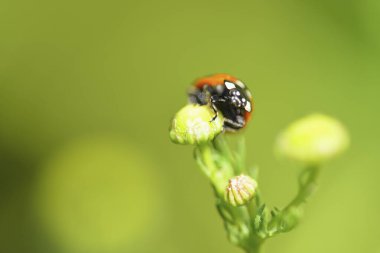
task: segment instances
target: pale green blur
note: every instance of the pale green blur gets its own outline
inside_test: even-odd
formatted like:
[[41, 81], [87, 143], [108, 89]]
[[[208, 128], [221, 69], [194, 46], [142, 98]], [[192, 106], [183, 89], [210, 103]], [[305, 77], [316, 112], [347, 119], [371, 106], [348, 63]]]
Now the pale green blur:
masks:
[[170, 122], [175, 113], [187, 103], [186, 91], [195, 78], [216, 73], [229, 73], [238, 77], [248, 85], [255, 100], [255, 112], [245, 131], [249, 164], [260, 168], [259, 184], [263, 195], [270, 206], [284, 207], [297, 191], [296, 177], [301, 169], [298, 164], [276, 159], [272, 151], [278, 134], [295, 120], [315, 112], [323, 113], [339, 119], [351, 135], [351, 144], [347, 152], [328, 163], [321, 172], [320, 188], [306, 207], [303, 221], [296, 230], [273, 239], [263, 246], [267, 253], [379, 252], [378, 232], [380, 207], [379, 196], [380, 158], [378, 154], [380, 121], [379, 113], [380, 75], [380, 5], [378, 0], [347, 1], [331, 0], [309, 1], [261, 1], [257, 0], [229, 1], [91, 1], [1, 0], [0, 5], [0, 252], [35, 253], [80, 253], [158, 253], [236, 253], [241, 251], [228, 243], [220, 218], [215, 208], [212, 190], [192, 158], [192, 147], [173, 145], [168, 136]]
[[102, 137], [78, 141], [66, 147], [51, 159], [41, 172], [36, 186], [36, 210], [39, 221], [57, 242], [69, 252], [117, 252], [127, 249], [132, 245], [140, 242], [140, 237], [154, 236], [150, 230], [158, 228], [159, 220], [162, 216], [163, 210], [159, 200], [162, 193], [153, 170], [154, 165], [148, 163], [143, 154], [113, 138]]
[[301, 162], [305, 165], [318, 165], [336, 156], [346, 150], [349, 145], [349, 136], [344, 126], [337, 119], [321, 114], [313, 114], [291, 123], [279, 136], [276, 142], [276, 151], [281, 155]]

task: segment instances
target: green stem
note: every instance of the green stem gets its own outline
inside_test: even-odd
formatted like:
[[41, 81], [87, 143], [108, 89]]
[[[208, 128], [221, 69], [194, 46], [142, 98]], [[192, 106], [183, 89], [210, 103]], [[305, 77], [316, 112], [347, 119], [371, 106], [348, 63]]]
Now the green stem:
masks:
[[250, 246], [250, 248], [245, 249], [246, 253], [258, 253], [262, 252], [262, 244], [260, 243], [261, 244], [257, 244]]
[[228, 167], [219, 165], [216, 160], [218, 156], [217, 151], [211, 143], [204, 143], [206, 144], [199, 145], [197, 154], [200, 156], [201, 163], [200, 164], [204, 172], [208, 177], [212, 183], [215, 188], [217, 193], [220, 198], [223, 198], [226, 187], [229, 179], [233, 174], [229, 171]]
[[[225, 227], [230, 239], [236, 244], [238, 244], [250, 253], [259, 253], [259, 250], [262, 240], [253, 233], [247, 234], [247, 230], [250, 230], [256, 213], [256, 205], [255, 201], [251, 201], [252, 206], [246, 208], [242, 207], [237, 208], [230, 205], [223, 200], [227, 182], [234, 174], [231, 164], [234, 157], [228, 145], [224, 139], [219, 139], [218, 143], [207, 143], [200, 145], [196, 148], [196, 157], [199, 164], [206, 175], [208, 176], [212, 183], [217, 200], [217, 208], [220, 215], [223, 219]], [[216, 160], [223, 156], [227, 156], [226, 160]]]
[[253, 200], [252, 200], [247, 204], [247, 208], [251, 221], [254, 222], [255, 220], [255, 218], [257, 214], [257, 209], [258, 207], [255, 199]]
[[214, 173], [218, 169], [216, 165], [215, 164], [214, 159], [212, 153], [213, 153], [211, 145], [208, 143], [204, 143], [206, 144], [199, 145], [198, 147], [203, 161], [205, 166], [209, 169], [210, 175]]
[[227, 161], [230, 163], [231, 167], [235, 169], [235, 158], [225, 138], [227, 137], [220, 135], [216, 138], [215, 138], [213, 142], [215, 147], [219, 153], [226, 158], [226, 162]]
[[268, 226], [269, 228], [269, 236], [272, 236], [278, 233], [287, 232], [294, 228], [298, 223], [301, 216], [302, 209], [301, 205], [306, 202], [309, 198], [315, 191], [317, 187], [317, 181], [319, 173], [319, 167], [311, 167], [304, 170], [301, 174], [299, 178], [299, 189], [298, 193], [292, 201], [275, 217], [271, 220]]
[[240, 174], [244, 172], [247, 172], [246, 167], [246, 163], [245, 165], [246, 159], [246, 148], [245, 139], [243, 136], [239, 136], [237, 145], [236, 160], [236, 164], [239, 175]]
[[[285, 209], [288, 209], [292, 207], [297, 207], [306, 202], [311, 195], [316, 191], [317, 187], [317, 180], [319, 175], [320, 169], [317, 167], [310, 167], [305, 170], [305, 171], [301, 173], [299, 181], [300, 186], [299, 187], [299, 191], [295, 198], [291, 201]], [[303, 178], [305, 175], [306, 179]]]

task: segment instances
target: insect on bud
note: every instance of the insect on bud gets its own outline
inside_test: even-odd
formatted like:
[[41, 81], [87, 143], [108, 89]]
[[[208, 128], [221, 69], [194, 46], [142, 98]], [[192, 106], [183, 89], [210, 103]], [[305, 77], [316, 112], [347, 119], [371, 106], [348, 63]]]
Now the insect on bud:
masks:
[[203, 105], [189, 104], [181, 109], [175, 116], [172, 121], [170, 129], [170, 136], [171, 140], [175, 143], [182, 144], [199, 144], [207, 142], [213, 140], [217, 135], [223, 131], [224, 120], [220, 112], [216, 118], [215, 113], [212, 108], [208, 105]]
[[229, 180], [229, 184], [228, 185], [225, 192], [225, 201], [232, 205], [233, 206], [239, 206], [247, 204], [255, 195], [257, 187], [257, 184], [255, 180], [248, 176], [244, 175], [240, 175], [233, 178]]
[[276, 143], [276, 148], [279, 154], [307, 164], [318, 164], [333, 157], [347, 149], [349, 145], [349, 136], [344, 126], [337, 119], [321, 114], [313, 114], [294, 122], [284, 131], [279, 136]]

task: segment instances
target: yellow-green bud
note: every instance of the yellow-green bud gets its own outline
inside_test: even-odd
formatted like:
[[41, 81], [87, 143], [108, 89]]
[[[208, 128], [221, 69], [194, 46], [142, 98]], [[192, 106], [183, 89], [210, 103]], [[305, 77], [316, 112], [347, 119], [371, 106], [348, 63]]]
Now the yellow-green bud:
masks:
[[184, 107], [179, 111], [177, 113], [172, 121], [170, 129], [170, 137], [173, 142], [180, 144], [199, 144], [207, 142], [213, 140], [217, 135], [223, 131], [224, 120], [220, 112], [214, 120], [215, 114], [212, 108], [208, 105], [203, 106], [194, 104], [189, 104]]
[[349, 136], [347, 131], [343, 125], [336, 119], [322, 114], [312, 114], [292, 123], [286, 130], [281, 133], [277, 140], [276, 147], [278, 153], [295, 160], [308, 164], [318, 164], [346, 150], [349, 145]]
[[248, 176], [244, 175], [240, 175], [233, 178], [229, 180], [229, 183], [226, 189], [225, 194], [225, 201], [234, 206], [239, 206], [247, 204], [255, 195], [257, 187], [257, 184], [255, 180]]

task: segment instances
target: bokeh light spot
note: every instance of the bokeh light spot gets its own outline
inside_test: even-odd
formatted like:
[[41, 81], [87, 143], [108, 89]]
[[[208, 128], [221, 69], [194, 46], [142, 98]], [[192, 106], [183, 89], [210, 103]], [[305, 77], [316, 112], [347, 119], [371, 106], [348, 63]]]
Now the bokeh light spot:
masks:
[[158, 196], [157, 180], [154, 175], [153, 166], [147, 162], [145, 157], [133, 148], [119, 141], [103, 139], [87, 139], [71, 144], [56, 155], [46, 166], [42, 172], [37, 188], [36, 200], [38, 213], [49, 234], [53, 235], [62, 248], [66, 249], [70, 252], [118, 252], [126, 249], [148, 233], [156, 226], [160, 211]]

